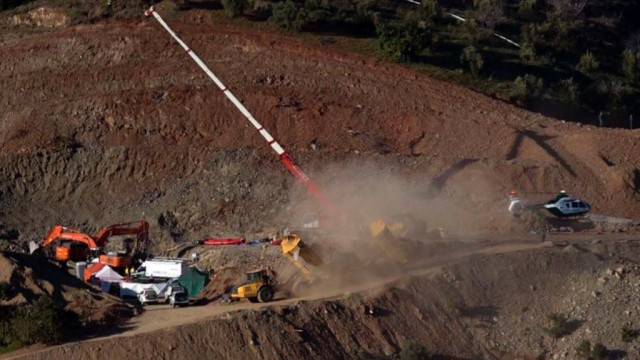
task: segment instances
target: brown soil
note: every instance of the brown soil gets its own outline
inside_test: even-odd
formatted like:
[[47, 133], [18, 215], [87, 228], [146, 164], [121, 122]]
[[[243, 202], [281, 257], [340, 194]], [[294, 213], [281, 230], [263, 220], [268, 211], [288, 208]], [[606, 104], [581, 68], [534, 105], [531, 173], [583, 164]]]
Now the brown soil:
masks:
[[[636, 346], [619, 343], [621, 324], [637, 321], [634, 271], [623, 281], [596, 282], [600, 273], [620, 260], [609, 255], [617, 252], [633, 263], [638, 259], [635, 243], [531, 250], [507, 255], [481, 255], [433, 274], [434, 265], [463, 249], [465, 256], [481, 250], [477, 239], [509, 237], [548, 226], [538, 215], [527, 215], [524, 221], [514, 222], [506, 210], [505, 192], [515, 187], [530, 201], [541, 201], [562, 188], [592, 203], [595, 213], [634, 219], [640, 212], [640, 134], [632, 131], [562, 123], [400, 67], [337, 51], [334, 47], [280, 34], [251, 31], [213, 24], [205, 10], [166, 14], [173, 27], [330, 196], [346, 216], [349, 229], [325, 245], [325, 253], [369, 251], [352, 241], [359, 226], [375, 218], [410, 215], [432, 233], [445, 228], [438, 244], [421, 237], [431, 262], [420, 262], [412, 276], [393, 276], [360, 286], [338, 287], [321, 295], [332, 297], [266, 307], [245, 305], [223, 309], [218, 304], [172, 311], [158, 309], [142, 315], [136, 336], [67, 345], [31, 356], [45, 358], [114, 356], [194, 358], [205, 353], [214, 358], [344, 358], [349, 356], [382, 357], [394, 354], [408, 342], [418, 342], [450, 358], [538, 356], [546, 351], [569, 358], [579, 339], [602, 340], [633, 355]], [[188, 242], [215, 235], [244, 235], [251, 239], [267, 236], [287, 226], [299, 227], [302, 216], [313, 209], [308, 195], [287, 173], [261, 138], [169, 37], [151, 21], [105, 21], [97, 24], [49, 29], [3, 28], [0, 41], [0, 231], [11, 231], [12, 241], [0, 236], [0, 248], [14, 249], [30, 240], [39, 240], [54, 223], [72, 226], [93, 234], [102, 225], [145, 218], [151, 221], [152, 250], [157, 254], [177, 254]], [[205, 292], [206, 299], [215, 299], [228, 283], [240, 282], [239, 274], [257, 265], [285, 268], [277, 248], [234, 247], [222, 249], [197, 247], [192, 250], [201, 253], [203, 266], [213, 268], [219, 276]], [[563, 311], [584, 324], [565, 342], [550, 340], [541, 334], [547, 313]], [[65, 289], [66, 277], [26, 282], [25, 293], [86, 293], [76, 284]], [[91, 292], [77, 307], [105, 309]], [[200, 310], [225, 316], [191, 324], [184, 322], [202, 320]], [[367, 253], [359, 259], [369, 263], [377, 256]], [[614, 297], [590, 296], [591, 292], [618, 294]]]
[[[154, 240], [194, 240], [221, 232], [252, 233], [278, 229], [300, 216], [295, 205], [307, 196], [303, 189], [292, 187], [293, 181], [258, 135], [179, 48], [152, 21], [104, 23], [29, 33], [8, 28], [0, 39], [2, 127], [0, 134], [0, 182], [2, 223], [20, 230], [24, 240], [37, 239], [55, 223], [81, 227], [90, 233], [101, 225], [145, 217], [154, 221], [163, 214], [175, 218], [175, 222], [151, 229]], [[505, 209], [504, 192], [515, 187], [534, 200], [563, 189], [593, 203], [594, 212], [631, 218], [640, 212], [637, 194], [638, 133], [561, 123], [450, 84], [437, 81], [403, 68], [337, 52], [330, 47], [309, 46], [298, 39], [211, 25], [200, 11], [184, 13], [189, 23], [172, 18], [175, 28], [313, 177], [339, 201], [346, 181], [371, 176], [400, 176], [411, 182], [411, 196], [440, 209], [428, 216], [431, 228], [443, 224], [460, 232], [511, 232], [511, 224]]]
[[29, 302], [41, 295], [48, 295], [65, 304], [65, 309], [77, 315], [81, 323], [90, 323], [96, 325], [115, 325], [123, 322], [133, 315], [133, 308], [123, 303], [119, 298], [108, 295], [95, 288], [89, 286], [82, 281], [72, 276], [66, 271], [41, 257], [18, 253], [2, 252], [0, 256], [0, 283], [9, 283], [10, 289], [6, 299], [0, 299], [0, 306], [17, 305]]
[[[114, 356], [196, 358], [197, 354], [223, 358], [315, 358], [324, 359], [347, 358], [385, 358], [396, 355], [407, 343], [418, 342], [445, 359], [527, 359], [561, 357], [575, 358], [575, 348], [582, 339], [605, 343], [612, 353], [621, 356], [636, 354], [640, 349], [635, 342], [627, 343], [620, 340], [619, 334], [624, 324], [637, 324], [640, 319], [636, 304], [640, 298], [634, 287], [640, 275], [638, 265], [640, 254], [637, 241], [606, 244], [580, 241], [566, 246], [543, 248], [534, 245], [485, 248], [485, 253], [469, 257], [463, 262], [443, 267], [423, 267], [385, 285], [376, 284], [360, 285], [371, 289], [337, 289], [303, 301], [294, 299], [277, 302], [268, 308], [255, 305], [228, 306], [214, 305], [176, 310], [156, 308], [131, 324], [132, 330], [110, 339], [65, 345], [33, 354], [27, 358], [58, 358], [65, 356], [95, 358], [102, 349]], [[569, 318], [570, 332], [559, 340], [546, 334], [547, 315], [560, 312]], [[607, 275], [623, 263], [623, 276]], [[177, 327], [167, 328], [167, 323]]]

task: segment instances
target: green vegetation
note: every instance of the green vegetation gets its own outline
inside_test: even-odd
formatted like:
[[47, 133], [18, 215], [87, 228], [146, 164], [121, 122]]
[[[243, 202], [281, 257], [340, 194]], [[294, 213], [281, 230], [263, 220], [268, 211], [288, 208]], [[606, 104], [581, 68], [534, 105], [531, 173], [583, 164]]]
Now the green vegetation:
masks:
[[608, 351], [606, 347], [600, 343], [592, 345], [590, 341], [586, 340], [583, 340], [576, 349], [576, 353], [579, 359], [590, 360], [603, 360], [608, 358]]
[[400, 360], [427, 360], [431, 358], [431, 356], [427, 349], [424, 346], [413, 343], [409, 343], [402, 348], [399, 354]]
[[9, 283], [5, 282], [0, 282], [0, 300], [5, 300], [9, 298], [11, 290], [11, 286]]
[[63, 305], [47, 295], [43, 295], [29, 303], [17, 306], [10, 306], [0, 307], [0, 353], [13, 350], [28, 345], [38, 343], [49, 344], [53, 344], [61, 341], [67, 329], [74, 324], [74, 320], [63, 310]]
[[462, 63], [467, 65], [473, 75], [477, 76], [484, 65], [484, 61], [481, 55], [474, 46], [468, 46], [463, 49], [463, 52], [460, 59]]
[[[445, 0], [423, 0], [420, 5], [397, 1], [375, 0], [221, 0], [227, 15], [255, 22], [267, 21], [287, 31], [315, 34], [343, 49], [400, 62], [416, 70], [426, 72], [437, 78], [464, 83], [484, 92], [491, 93], [526, 106], [535, 106], [537, 100], [599, 112], [640, 113], [640, 24], [632, 15], [640, 12], [640, 2], [628, 0], [476, 0], [465, 2]], [[519, 47], [494, 36], [494, 32], [513, 40]], [[463, 17], [466, 21], [455, 20], [449, 12]]]
[[547, 318], [549, 322], [549, 326], [543, 330], [548, 335], [554, 338], [560, 338], [569, 334], [570, 334], [570, 328], [568, 319], [564, 315], [556, 313], [548, 314]]
[[222, 4], [225, 12], [225, 15], [230, 18], [234, 18], [242, 14], [243, 11], [245, 7], [245, 1], [241, 0], [222, 0]]
[[382, 50], [387, 54], [398, 61], [407, 61], [416, 60], [419, 56], [428, 46], [431, 42], [431, 36], [426, 25], [422, 22], [416, 20], [402, 21], [381, 22], [377, 27], [378, 39]]
[[[423, 0], [419, 5], [401, 1], [376, 0], [211, 0], [222, 6], [224, 15], [243, 26], [253, 27], [260, 23], [296, 33], [311, 40], [317, 35], [324, 45], [331, 43], [342, 49], [394, 61], [443, 80], [459, 82], [484, 92], [544, 111], [540, 101], [559, 107], [583, 111], [575, 117], [585, 120], [585, 110], [624, 115], [626, 124], [629, 113], [640, 114], [640, 24], [636, 17], [640, 10], [640, 2], [632, 0], [476, 0], [469, 1]], [[53, 6], [67, 8], [72, 23], [93, 22], [104, 16], [103, 4], [57, 0], [46, 0]], [[141, 17], [139, 9], [148, 4], [147, 0], [129, 0], [125, 2], [113, 1], [113, 17]], [[25, 0], [0, 0], [0, 8], [7, 9], [30, 3]], [[188, 8], [200, 2], [187, 0], [175, 0], [176, 9]], [[512, 39], [517, 45], [505, 41], [494, 34]], [[164, 2], [162, 6], [171, 8], [171, 2]], [[461, 16], [465, 21], [454, 18], [451, 14]]]
[[626, 326], [624, 326], [621, 330], [621, 337], [622, 341], [627, 342], [631, 342], [637, 338], [639, 334], [638, 330], [632, 329]]

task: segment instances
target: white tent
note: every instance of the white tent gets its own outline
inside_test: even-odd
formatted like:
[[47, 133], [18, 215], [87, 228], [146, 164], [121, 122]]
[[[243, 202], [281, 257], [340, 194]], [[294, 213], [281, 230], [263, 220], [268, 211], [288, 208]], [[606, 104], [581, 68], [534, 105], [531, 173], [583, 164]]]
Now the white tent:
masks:
[[135, 297], [141, 292], [146, 289], [153, 289], [160, 298], [164, 297], [164, 293], [167, 288], [167, 283], [150, 283], [146, 284], [129, 282], [120, 282], [120, 297]]
[[94, 277], [98, 279], [102, 282], [118, 282], [120, 281], [124, 278], [110, 267], [108, 266], [104, 266], [104, 267], [93, 275]]
[[110, 292], [111, 285], [114, 283], [118, 283], [124, 278], [109, 266], [105, 266], [91, 276], [98, 281], [102, 290], [105, 292]]

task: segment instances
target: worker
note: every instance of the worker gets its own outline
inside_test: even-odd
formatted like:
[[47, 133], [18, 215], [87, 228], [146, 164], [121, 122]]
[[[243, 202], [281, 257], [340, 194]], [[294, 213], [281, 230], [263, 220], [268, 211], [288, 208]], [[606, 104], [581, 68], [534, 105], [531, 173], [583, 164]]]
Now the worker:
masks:
[[194, 254], [193, 252], [191, 256], [192, 258], [192, 262], [193, 260], [194, 264], [198, 264], [197, 263], [199, 260], [199, 256], [195, 251]]

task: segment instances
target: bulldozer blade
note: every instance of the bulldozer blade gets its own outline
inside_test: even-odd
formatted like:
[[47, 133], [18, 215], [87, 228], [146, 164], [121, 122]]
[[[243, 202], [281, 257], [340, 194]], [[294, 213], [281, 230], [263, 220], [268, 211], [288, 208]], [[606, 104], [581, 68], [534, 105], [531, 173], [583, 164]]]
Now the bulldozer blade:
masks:
[[33, 241], [32, 240], [29, 244], [29, 248], [30, 254], [32, 254], [40, 249], [40, 246], [36, 243]]

